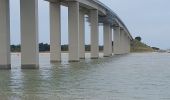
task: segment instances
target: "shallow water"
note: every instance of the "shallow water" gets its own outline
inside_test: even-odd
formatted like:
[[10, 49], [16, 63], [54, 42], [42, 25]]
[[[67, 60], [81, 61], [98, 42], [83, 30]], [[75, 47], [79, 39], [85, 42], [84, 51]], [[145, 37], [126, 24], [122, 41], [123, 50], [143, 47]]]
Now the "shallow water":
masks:
[[[40, 54], [40, 70], [20, 70], [20, 54], [12, 54], [12, 70], [0, 70], [0, 100], [170, 100], [170, 54], [166, 53], [133, 53], [127, 55], [115, 56], [107, 58], [102, 58], [94, 60], [86, 59], [87, 60], [82, 60], [78, 63], [67, 63], [67, 54], [63, 54], [64, 61], [61, 63], [49, 63], [49, 54]], [[89, 55], [86, 56], [89, 57]]]

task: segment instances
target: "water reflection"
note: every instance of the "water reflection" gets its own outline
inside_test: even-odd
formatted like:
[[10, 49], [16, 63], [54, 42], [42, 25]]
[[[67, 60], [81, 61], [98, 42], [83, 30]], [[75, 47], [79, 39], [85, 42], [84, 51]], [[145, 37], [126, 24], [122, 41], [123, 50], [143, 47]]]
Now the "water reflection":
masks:
[[[12, 70], [7, 71], [0, 71], [0, 100], [62, 100], [169, 100], [170, 96], [170, 73], [170, 64], [169, 60], [170, 58], [169, 54], [150, 53], [136, 54], [120, 55], [106, 58], [92, 59], [94, 60], [86, 59], [81, 61], [77, 63], [68, 63], [67, 58], [67, 54], [63, 54], [64, 61], [61, 63], [50, 63], [49, 58], [49, 54], [40, 54], [40, 70], [21, 70], [19, 64], [20, 66], [20, 55], [16, 54], [12, 54]], [[90, 56], [87, 54], [88, 58]]]

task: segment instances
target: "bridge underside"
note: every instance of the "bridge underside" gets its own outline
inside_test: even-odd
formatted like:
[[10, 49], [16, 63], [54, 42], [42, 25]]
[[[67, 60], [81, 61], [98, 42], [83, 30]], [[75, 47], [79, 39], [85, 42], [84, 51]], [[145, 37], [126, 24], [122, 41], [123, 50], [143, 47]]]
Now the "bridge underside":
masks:
[[[56, 62], [61, 61], [61, 22], [60, 24], [61, 16], [60, 5], [68, 6], [68, 24], [69, 30], [68, 28], [69, 34], [69, 62], [76, 62], [85, 57], [85, 15], [89, 16], [88, 17], [88, 22], [90, 23], [91, 41], [91, 58], [96, 60], [99, 56], [99, 24], [103, 25], [104, 33], [103, 31], [104, 39], [104, 56], [107, 57], [112, 56], [112, 53], [117, 54], [125, 54], [130, 52], [130, 42], [132, 39], [132, 37], [124, 24], [118, 16], [102, 3], [96, 0], [48, 0], [50, 5], [49, 4], [50, 10], [50, 54], [51, 54], [50, 58], [52, 62]], [[39, 68], [39, 64], [38, 35], [38, 0], [20, 0], [21, 14], [21, 68], [28, 69]], [[10, 27], [9, 0], [1, 0], [0, 3], [0, 46], [1, 44], [0, 53], [0, 69], [11, 69], [10, 48]], [[114, 42], [112, 42], [112, 37], [114, 38]]]

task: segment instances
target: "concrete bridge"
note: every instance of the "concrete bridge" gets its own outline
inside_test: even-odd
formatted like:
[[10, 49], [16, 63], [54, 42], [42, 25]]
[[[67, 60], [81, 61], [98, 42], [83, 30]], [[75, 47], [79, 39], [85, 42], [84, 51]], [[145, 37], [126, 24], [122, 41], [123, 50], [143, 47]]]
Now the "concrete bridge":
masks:
[[[68, 28], [69, 34], [69, 61], [78, 61], [82, 58], [85, 58], [85, 27], [85, 15], [87, 15], [90, 23], [91, 31], [91, 58], [99, 58], [99, 28], [98, 30], [99, 24], [102, 24], [104, 28], [104, 57], [112, 56], [112, 30], [114, 30], [114, 54], [124, 54], [130, 52], [130, 40], [133, 39], [124, 23], [121, 20], [114, 12], [105, 5], [97, 0], [47, 0], [50, 4], [50, 45], [51, 61], [53, 62], [57, 61], [61, 61], [61, 25], [60, 21], [61, 19], [60, 15], [61, 13], [60, 9], [60, 5], [68, 6], [68, 24], [69, 30]], [[21, 24], [21, 68], [26, 69], [35, 68], [39, 68], [39, 61], [38, 38], [38, 0], [20, 0], [20, 10], [21, 16], [20, 14]], [[0, 0], [0, 69], [11, 69], [10, 44], [10, 11], [9, 0]]]

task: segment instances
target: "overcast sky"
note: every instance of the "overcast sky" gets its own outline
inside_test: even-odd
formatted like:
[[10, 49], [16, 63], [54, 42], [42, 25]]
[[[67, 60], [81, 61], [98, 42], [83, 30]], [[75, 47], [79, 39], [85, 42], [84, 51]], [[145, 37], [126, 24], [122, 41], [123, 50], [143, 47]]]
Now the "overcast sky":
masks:
[[[99, 0], [108, 6], [115, 12], [116, 12], [126, 25], [134, 38], [136, 36], [141, 36], [143, 42], [148, 44], [152, 46], [156, 46], [165, 49], [170, 48], [170, 5], [169, 7], [170, 1], [168, 0]], [[48, 2], [47, 2], [43, 0], [39, 0], [39, 42], [49, 43], [49, 11]], [[19, 0], [10, 0], [11, 10], [11, 44], [20, 44], [20, 21]], [[62, 7], [62, 36], [62, 44], [67, 44], [68, 42], [68, 30], [67, 32], [68, 27], [67, 22], [68, 24], [67, 15], [67, 11], [68, 11], [66, 7]], [[88, 23], [86, 23], [86, 44], [90, 43], [90, 35]], [[103, 44], [102, 37], [102, 27], [100, 27], [100, 44]]]

